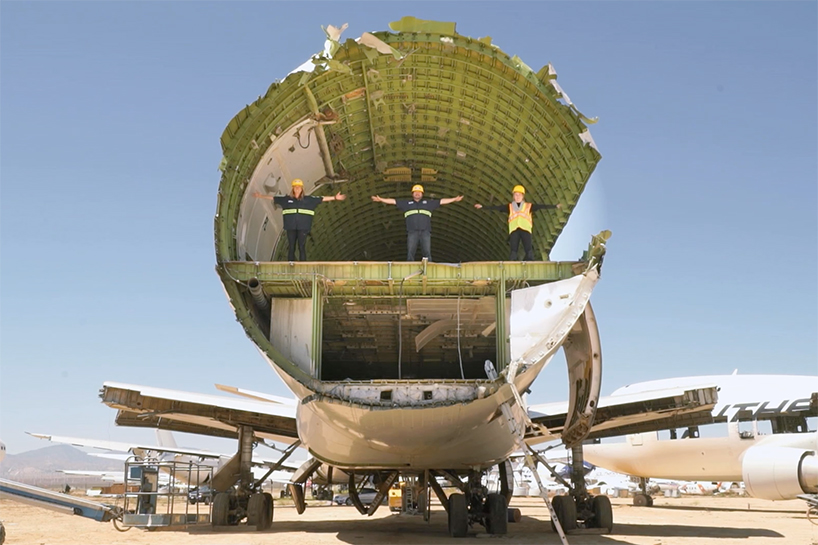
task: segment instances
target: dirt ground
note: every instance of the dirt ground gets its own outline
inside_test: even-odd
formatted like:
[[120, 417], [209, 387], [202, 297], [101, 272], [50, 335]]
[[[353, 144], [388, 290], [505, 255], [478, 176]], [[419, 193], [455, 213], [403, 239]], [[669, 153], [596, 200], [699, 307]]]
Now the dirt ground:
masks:
[[[218, 532], [206, 527], [183, 530], [160, 530], [152, 532], [136, 529], [121, 533], [110, 524], [54, 512], [4, 499], [0, 501], [0, 516], [7, 529], [7, 545], [129, 544], [160, 545], [304, 545], [345, 543], [363, 545], [444, 544], [478, 542], [491, 542], [515, 544], [560, 544], [559, 537], [551, 530], [547, 508], [539, 498], [514, 498], [511, 506], [521, 508], [523, 516], [521, 522], [509, 525], [507, 536], [488, 536], [482, 527], [472, 528], [467, 538], [455, 540], [447, 536], [447, 516], [439, 505], [434, 506], [430, 522], [424, 522], [421, 516], [392, 514], [383, 506], [372, 518], [362, 517], [353, 507], [333, 506], [312, 506], [300, 517], [292, 506], [276, 506], [273, 528], [265, 533], [242, 531], [240, 527]], [[774, 502], [738, 497], [683, 497], [679, 498], [657, 498], [653, 508], [633, 507], [628, 499], [613, 499], [615, 528], [612, 535], [568, 535], [569, 544], [709, 545], [726, 545], [818, 545], [818, 526], [811, 524], [805, 516], [805, 503], [800, 501]]]

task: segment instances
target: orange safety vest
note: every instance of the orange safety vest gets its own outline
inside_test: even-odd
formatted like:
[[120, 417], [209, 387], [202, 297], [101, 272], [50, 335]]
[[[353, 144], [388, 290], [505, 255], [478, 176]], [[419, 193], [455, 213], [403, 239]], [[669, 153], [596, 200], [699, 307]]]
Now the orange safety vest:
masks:
[[508, 220], [509, 234], [519, 228], [532, 233], [533, 224], [532, 209], [532, 204], [526, 202], [520, 211], [515, 211], [513, 207], [513, 203], [509, 203], [509, 215]]

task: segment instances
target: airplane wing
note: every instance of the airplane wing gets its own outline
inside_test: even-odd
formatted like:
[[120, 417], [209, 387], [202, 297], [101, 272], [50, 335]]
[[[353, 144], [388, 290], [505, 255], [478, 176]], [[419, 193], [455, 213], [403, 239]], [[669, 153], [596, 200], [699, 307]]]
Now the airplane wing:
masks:
[[269, 458], [258, 456], [254, 454], [252, 458], [252, 463], [257, 466], [270, 467], [274, 466], [280, 468], [282, 472], [291, 473], [297, 471], [300, 466], [308, 460], [305, 458], [300, 458], [290, 457], [283, 463], [279, 465], [279, 458]]
[[124, 482], [124, 475], [123, 471], [82, 470], [57, 470], [66, 475], [74, 476], [93, 477], [97, 477], [104, 481], [115, 482], [119, 483]]
[[48, 440], [52, 442], [84, 447], [96, 448], [104, 450], [123, 452], [131, 452], [141, 456], [148, 451], [161, 452], [194, 456], [201, 458], [220, 458], [222, 454], [209, 451], [173, 446], [162, 446], [137, 443], [118, 442], [110, 441], [51, 435], [27, 432], [30, 436]]
[[100, 394], [103, 403], [118, 410], [115, 421], [119, 426], [144, 427], [237, 439], [239, 426], [251, 426], [257, 437], [290, 444], [298, 437], [296, 426], [296, 405], [271, 400], [245, 399], [110, 382], [105, 382]]
[[[253, 399], [245, 399], [110, 382], [105, 382], [100, 394], [103, 403], [118, 410], [115, 423], [122, 426], [145, 427], [237, 439], [239, 425], [251, 426], [259, 438], [288, 443], [298, 438], [294, 405], [273, 400], [264, 400], [254, 392], [239, 394]], [[601, 397], [589, 438], [596, 438], [710, 423], [713, 419], [711, 412], [717, 401], [716, 385], [704, 385], [695, 387], [681, 387], [624, 395]], [[541, 428], [528, 434], [525, 440], [531, 445], [559, 438], [566, 420], [568, 402], [528, 406], [528, 412], [533, 422]]]
[[[712, 410], [715, 406], [718, 398], [716, 385], [702, 385], [704, 386], [671, 388], [625, 395], [601, 397], [588, 439], [625, 435], [635, 433], [706, 424], [713, 422]], [[526, 442], [532, 445], [551, 440], [561, 433], [566, 417], [568, 402], [552, 403], [528, 406], [528, 413], [533, 423], [545, 428], [545, 430], [536, 430], [526, 435]]]
[[287, 398], [270, 394], [245, 389], [236, 387], [218, 384], [214, 384], [218, 390], [233, 394], [238, 396], [242, 396], [251, 399], [265, 401], [295, 407], [297, 404], [297, 399], [293, 398]]
[[59, 436], [29, 432], [25, 432], [34, 437], [58, 443], [68, 444], [74, 446], [95, 448], [112, 451], [123, 452], [129, 452], [135, 448], [140, 448], [137, 444], [102, 440], [87, 439], [63, 436]]
[[90, 452], [86, 453], [90, 456], [101, 458], [116, 460], [124, 462], [128, 460], [133, 454], [127, 453], [110, 453]]

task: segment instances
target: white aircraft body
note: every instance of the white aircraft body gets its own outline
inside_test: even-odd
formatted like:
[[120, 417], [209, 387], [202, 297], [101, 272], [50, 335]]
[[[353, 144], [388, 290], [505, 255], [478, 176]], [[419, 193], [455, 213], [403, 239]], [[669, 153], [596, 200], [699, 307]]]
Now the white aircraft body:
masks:
[[714, 482], [737, 483], [744, 480], [747, 493], [755, 497], [774, 500], [794, 498], [801, 494], [818, 492], [818, 434], [812, 417], [816, 415], [815, 396], [818, 391], [818, 376], [758, 375], [734, 375], [702, 376], [653, 381], [630, 385], [615, 391], [611, 397], [649, 392], [671, 386], [691, 387], [716, 384], [719, 389], [719, 402], [713, 410], [714, 424], [675, 429], [663, 432], [646, 432], [628, 435], [624, 443], [604, 443], [584, 446], [585, 458], [592, 463], [614, 471], [640, 477]]
[[[141, 460], [154, 459], [160, 462], [177, 462], [181, 464], [191, 463], [193, 467], [211, 468], [216, 472], [231, 461], [232, 455], [178, 446], [171, 433], [165, 430], [157, 430], [157, 444], [132, 443], [51, 435], [26, 432], [35, 437], [57, 443], [93, 448], [128, 454], [104, 454], [105, 457], [113, 457], [120, 460], [135, 459]], [[294, 471], [302, 464], [304, 460], [290, 460], [281, 465], [278, 461], [253, 454], [252, 461], [254, 475], [258, 478], [266, 475], [265, 480], [285, 483], [289, 481]], [[176, 481], [193, 487], [206, 484], [211, 472], [192, 470], [188, 471], [176, 469], [174, 475]], [[67, 475], [88, 476], [95, 476], [107, 481], [123, 483], [125, 479], [124, 471], [93, 471], [64, 469], [59, 471]], [[160, 483], [168, 484], [167, 476], [160, 476]], [[270, 467], [282, 468], [267, 472]]]

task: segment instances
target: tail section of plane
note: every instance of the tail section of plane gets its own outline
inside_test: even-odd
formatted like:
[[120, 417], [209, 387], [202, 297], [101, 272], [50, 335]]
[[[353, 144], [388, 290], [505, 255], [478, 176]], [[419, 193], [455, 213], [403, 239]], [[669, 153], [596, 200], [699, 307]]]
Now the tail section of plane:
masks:
[[177, 448], [178, 446], [173, 435], [171, 431], [167, 430], [160, 429], [156, 429], [157, 444], [162, 447]]

